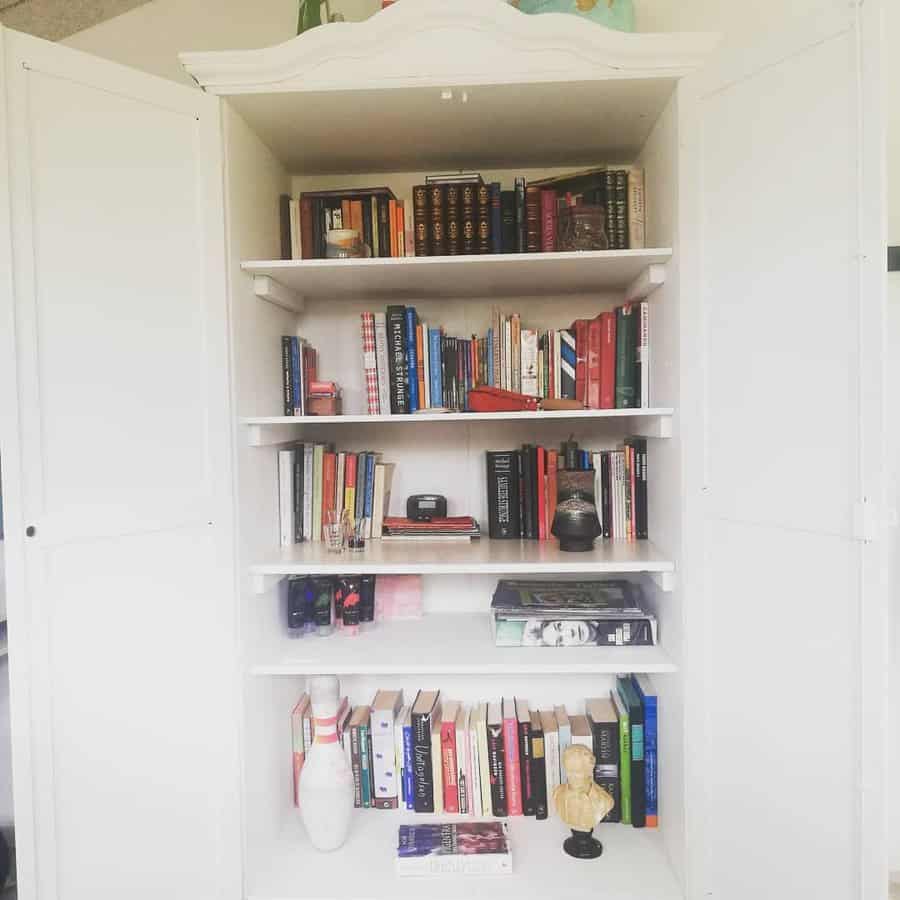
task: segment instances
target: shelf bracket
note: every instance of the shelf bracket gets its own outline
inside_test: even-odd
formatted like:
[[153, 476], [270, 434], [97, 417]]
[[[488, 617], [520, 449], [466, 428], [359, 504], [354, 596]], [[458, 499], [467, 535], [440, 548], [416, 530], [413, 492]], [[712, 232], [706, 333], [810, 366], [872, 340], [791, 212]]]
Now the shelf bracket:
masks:
[[649, 438], [668, 439], [672, 437], [673, 433], [672, 415], [656, 415], [658, 416], [648, 417], [639, 422], [631, 431], [635, 434]]
[[261, 595], [266, 593], [274, 588], [287, 576], [282, 574], [274, 575], [258, 574], [250, 575], [251, 581], [251, 587], [254, 594]]
[[676, 577], [674, 572], [654, 572], [649, 573], [650, 577], [660, 590], [667, 593], [674, 591], [675, 587], [675, 579]]
[[662, 264], [650, 264], [639, 274], [629, 286], [625, 295], [626, 303], [644, 299], [666, 282], [666, 266]]
[[298, 314], [302, 313], [304, 309], [304, 297], [297, 292], [283, 285], [266, 275], [254, 275], [253, 280], [253, 289], [257, 297], [288, 311]]

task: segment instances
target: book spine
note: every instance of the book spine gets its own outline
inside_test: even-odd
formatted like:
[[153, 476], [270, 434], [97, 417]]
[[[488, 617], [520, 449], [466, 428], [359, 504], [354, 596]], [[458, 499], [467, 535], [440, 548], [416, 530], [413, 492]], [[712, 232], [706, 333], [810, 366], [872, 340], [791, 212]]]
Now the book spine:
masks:
[[280, 542], [281, 546], [291, 546], [294, 542], [293, 507], [293, 457], [294, 451], [287, 449], [278, 451]]
[[406, 377], [408, 388], [408, 412], [413, 413], [419, 409], [418, 374], [417, 342], [416, 338], [417, 330], [417, 315], [414, 307], [405, 307], [405, 352], [407, 372]]
[[621, 814], [621, 823], [632, 825], [631, 782], [631, 774], [630, 725], [628, 717], [623, 708], [618, 721], [619, 743], [620, 776]]
[[414, 754], [413, 728], [411, 724], [404, 724], [402, 733], [403, 743], [403, 772], [405, 805], [408, 810], [415, 810], [415, 777]]
[[560, 759], [560, 769], [559, 771], [561, 784], [566, 784], [568, 780], [566, 771], [563, 764], [563, 760], [566, 749], [571, 745], [572, 741], [570, 724], [559, 723], [558, 730], [559, 753]]
[[376, 809], [396, 809], [399, 805], [395, 747], [393, 710], [380, 710], [373, 713], [371, 728], [373, 795]]
[[305, 413], [304, 405], [305, 397], [305, 393], [301, 376], [301, 347], [298, 337], [291, 337], [291, 388], [293, 404], [292, 415], [299, 416]]
[[531, 731], [531, 725], [529, 721], [518, 721], [518, 742], [522, 811], [522, 815], [532, 816], [536, 813], [533, 779], [533, 769]]
[[505, 754], [503, 728], [500, 724], [495, 725], [487, 724], [487, 741], [491, 794], [491, 804], [492, 812], [495, 817], [506, 817], [509, 813], [506, 776]]
[[576, 400], [576, 371], [577, 357], [575, 337], [571, 331], [565, 330], [558, 331], [560, 342], [560, 394], [563, 399]]
[[310, 259], [314, 258], [314, 251], [313, 204], [312, 199], [301, 194], [300, 201], [300, 219], [301, 247], [302, 259]]
[[508, 813], [510, 816], [523, 815], [522, 788], [517, 722], [515, 715], [503, 718], [503, 729], [504, 759], [506, 775]]
[[374, 256], [374, 241], [373, 220], [371, 214], [371, 209], [373, 198], [368, 197], [361, 200], [361, 211], [362, 239]]
[[500, 240], [501, 252], [506, 253], [517, 252], [516, 191], [501, 191], [501, 235]]
[[431, 408], [443, 407], [442, 367], [441, 360], [441, 334], [439, 329], [429, 329], [429, 367]]
[[554, 252], [556, 248], [557, 210], [557, 199], [555, 191], [548, 189], [540, 190], [541, 228], [541, 252]]
[[397, 253], [398, 257], [406, 257], [406, 209], [404, 200], [399, 200], [396, 205], [396, 229]]
[[520, 345], [521, 383], [520, 387], [521, 393], [532, 396], [539, 396], [538, 389], [538, 335], [536, 330], [526, 329], [521, 332]]
[[372, 808], [374, 796], [373, 791], [371, 740], [370, 728], [368, 722], [359, 726], [360, 767], [361, 771], [361, 784], [362, 808]]
[[380, 414], [380, 401], [376, 355], [376, 348], [374, 314], [365, 311], [361, 316], [361, 325], [363, 356], [363, 362], [365, 377], [368, 415], [376, 415]]
[[390, 248], [391, 244], [390, 211], [389, 199], [385, 196], [378, 196], [377, 201], [379, 255], [383, 258], [387, 258], [391, 256]]
[[285, 416], [294, 416], [292, 365], [291, 360], [291, 336], [282, 336], [281, 340], [282, 344], [282, 365], [283, 387], [283, 412]]
[[612, 537], [611, 518], [612, 513], [611, 502], [610, 463], [610, 455], [608, 451], [601, 451], [601, 470], [600, 474], [601, 488], [601, 493], [600, 497], [601, 509], [602, 537], [608, 539]]
[[491, 230], [491, 204], [490, 185], [482, 184], [477, 187], [476, 195], [477, 203], [477, 253], [482, 254], [488, 254], [492, 252]]
[[616, 240], [615, 249], [628, 249], [628, 197], [627, 170], [615, 170], [615, 228]]
[[445, 186], [444, 194], [446, 213], [446, 243], [448, 255], [459, 255], [462, 251], [462, 235], [463, 231], [462, 212], [462, 199], [460, 186], [455, 184]]
[[390, 384], [391, 374], [388, 338], [387, 334], [386, 317], [384, 313], [377, 313], [373, 315], [374, 325], [375, 350], [379, 404], [380, 413], [386, 415], [391, 413], [391, 395]]
[[614, 805], [603, 821], [609, 822], [621, 822], [621, 799], [619, 773], [619, 744], [618, 721], [592, 722], [593, 750], [595, 758], [594, 781], [613, 797]]
[[397, 244], [397, 201], [391, 198], [388, 202], [389, 236], [390, 258], [396, 258], [400, 255]]
[[430, 255], [430, 215], [428, 199], [428, 185], [421, 184], [413, 187], [414, 242], [415, 250], [415, 255], [424, 257]]
[[644, 700], [645, 781], [645, 793], [646, 801], [645, 826], [649, 828], [658, 828], [658, 718], [657, 697], [648, 695]]
[[[396, 868], [398, 876], [420, 878], [431, 876], [443, 879], [461, 876], [487, 877], [512, 873], [511, 853], [505, 852], [496, 852], [470, 855], [464, 854], [451, 854], [397, 857]], [[426, 890], [423, 895], [429, 896]]]
[[280, 243], [280, 259], [289, 261], [292, 257], [292, 249], [291, 230], [292, 226], [291, 217], [291, 196], [283, 194], [279, 196]]
[[305, 747], [301, 713], [295, 709], [292, 713], [291, 718], [292, 748], [292, 773], [293, 803], [294, 807], [299, 807], [299, 784], [300, 776], [305, 760]]
[[465, 725], [458, 720], [455, 727], [456, 745], [456, 764], [457, 768], [456, 777], [458, 792], [458, 799], [459, 813], [463, 815], [471, 814], [472, 775], [469, 766], [469, 748]]
[[482, 816], [492, 816], [491, 770], [488, 749], [486, 714], [486, 708], [479, 705], [479, 714], [475, 729], [477, 746], [477, 755], [480, 773]]
[[541, 188], [531, 185], [526, 188], [526, 252], [541, 252]]
[[445, 190], [441, 184], [429, 185], [430, 236], [430, 247], [432, 256], [442, 256], [447, 254], [447, 247], [445, 225]]
[[574, 333], [576, 358], [575, 371], [575, 400], [585, 406], [589, 406], [588, 375], [588, 360], [589, 324], [587, 320], [579, 319], [571, 326], [570, 331]]
[[351, 769], [353, 777], [354, 787], [354, 808], [363, 808], [362, 783], [361, 752], [360, 741], [360, 729], [359, 725], [353, 725], [350, 729], [350, 749]]
[[533, 802], [535, 815], [537, 820], [544, 820], [548, 818], [547, 767], [547, 762], [545, 752], [545, 740], [543, 731], [533, 730], [531, 737], [531, 761]]
[[431, 743], [431, 714], [413, 713], [412, 719], [413, 739], [414, 804], [415, 813], [435, 813], [434, 784]]
[[491, 249], [493, 253], [503, 253], [503, 219], [502, 215], [501, 186], [500, 182], [491, 182], [490, 187], [491, 221], [490, 227], [491, 243]]
[[313, 469], [312, 536], [313, 541], [320, 542], [322, 538], [322, 519], [323, 471], [324, 448], [323, 444], [314, 446]]
[[406, 337], [405, 333], [406, 321], [405, 307], [399, 306], [390, 306], [387, 310], [387, 323], [390, 363], [390, 408], [392, 414], [405, 414], [409, 412], [407, 379], [408, 373], [406, 358]]
[[605, 230], [608, 242], [608, 248], [612, 250], [617, 249], [616, 232], [616, 208], [615, 204], [616, 186], [615, 170], [607, 169], [604, 174]]
[[304, 448], [302, 444], [293, 452], [293, 505], [294, 543], [300, 543], [304, 541], [303, 522], [303, 501], [304, 483], [303, 479], [304, 461]]
[[441, 755], [441, 766], [443, 790], [443, 807], [445, 813], [460, 813], [460, 804], [458, 778], [458, 766], [455, 721], [443, 721], [441, 725], [440, 735]]
[[461, 203], [460, 219], [461, 241], [461, 253], [468, 255], [476, 253], [477, 249], [478, 222], [477, 195], [476, 185], [465, 184], [460, 187]]
[[484, 808], [483, 801], [482, 769], [479, 751], [479, 745], [476, 713], [477, 707], [472, 710], [467, 722], [466, 736], [467, 742], [469, 783], [470, 813], [476, 817], [480, 817], [491, 814]]
[[602, 313], [601, 320], [599, 371], [599, 408], [604, 409], [616, 408], [616, 394], [618, 329], [617, 315], [612, 312]]
[[627, 172], [628, 194], [628, 249], [643, 249], [645, 245], [645, 186], [644, 169], [633, 167]]
[[639, 315], [637, 351], [637, 377], [639, 388], [639, 407], [644, 408], [650, 408], [650, 355], [649, 332], [649, 305], [647, 301], [641, 301], [637, 307]]
[[526, 251], [526, 235], [527, 231], [526, 220], [526, 183], [525, 178], [520, 176], [516, 178], [515, 183], [516, 205], [516, 252], [522, 253]]
[[560, 773], [561, 763], [558, 731], [544, 731], [545, 768], [546, 782], [546, 796], [548, 805], [552, 803], [555, 791], [560, 783]]
[[635, 318], [629, 305], [625, 305], [616, 309], [616, 359], [615, 382], [615, 408], [632, 408], [635, 404], [635, 378], [634, 363], [636, 355], [636, 350], [633, 326]]

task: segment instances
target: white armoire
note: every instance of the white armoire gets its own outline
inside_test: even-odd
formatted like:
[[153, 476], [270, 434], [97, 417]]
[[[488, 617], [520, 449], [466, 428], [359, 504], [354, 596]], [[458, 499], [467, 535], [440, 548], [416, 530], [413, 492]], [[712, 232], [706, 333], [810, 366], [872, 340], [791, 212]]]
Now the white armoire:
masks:
[[[618, 34], [565, 15], [527, 16], [498, 0], [404, 0], [362, 23], [327, 25], [268, 50], [185, 53], [181, 61], [202, 89], [191, 89], [7, 30], [0, 34], [0, 398], [19, 893], [26, 900], [295, 900], [486, 896], [676, 900], [878, 900], [886, 895], [886, 633], [883, 328], [884, 248], [879, 4], [834, 2], [816, 20], [774, 24], [764, 45], [722, 51], [710, 34]], [[353, 703], [366, 703], [378, 687], [436, 688], [467, 703], [516, 693], [540, 707], [604, 694], [619, 671], [648, 672], [660, 696], [660, 828], [600, 827], [605, 855], [589, 865], [561, 855], [561, 823], [513, 820], [514, 875], [487, 881], [397, 879], [391, 860], [400, 814], [360, 811], [345, 848], [325, 856], [312, 850], [291, 802], [289, 711], [312, 673], [337, 673]], [[610, 446], [629, 433], [650, 438], [650, 543], [598, 545], [591, 554], [561, 554], [553, 543], [482, 541], [465, 547], [379, 545], [336, 562], [317, 544], [278, 546], [277, 449], [289, 440], [335, 441], [343, 450], [377, 449], [397, 465], [392, 512], [413, 492], [440, 491], [454, 510], [485, 520], [484, 452], [534, 441], [552, 445], [572, 434], [585, 446]], [[533, 178], [601, 163], [641, 164], [647, 173], [647, 250], [439, 259], [280, 261], [279, 195], [386, 183], [402, 198], [429, 172], [476, 169], [507, 186], [516, 173]], [[509, 418], [486, 416], [367, 417], [358, 314], [401, 301], [453, 334], [483, 333], [494, 304], [540, 328], [560, 327], [636, 296], [651, 303], [652, 409]], [[615, 573], [642, 582], [660, 622], [659, 647], [497, 650], [487, 629], [488, 602], [498, 575], [597, 576]], [[421, 574], [426, 615], [418, 622], [387, 623], [360, 638], [287, 639], [280, 609], [287, 575], [342, 572]], [[281, 417], [280, 335], [301, 334], [320, 350], [319, 374], [343, 385], [345, 415], [336, 421]]]

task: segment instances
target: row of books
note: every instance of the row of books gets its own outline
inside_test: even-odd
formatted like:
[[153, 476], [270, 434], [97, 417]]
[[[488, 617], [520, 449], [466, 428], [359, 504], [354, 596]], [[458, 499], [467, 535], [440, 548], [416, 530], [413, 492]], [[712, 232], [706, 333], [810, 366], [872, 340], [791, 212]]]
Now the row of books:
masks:
[[600, 167], [528, 183], [524, 176], [517, 176], [512, 189], [504, 190], [500, 181], [486, 183], [479, 173], [428, 176], [425, 183], [413, 187], [414, 250], [416, 257], [501, 253], [547, 252], [575, 249], [566, 239], [567, 228], [560, 229], [569, 210], [592, 206], [599, 214], [600, 233], [595, 236], [591, 249], [642, 249], [645, 243], [644, 174], [643, 169]]
[[310, 396], [315, 394], [312, 388], [317, 387], [317, 351], [303, 339], [296, 336], [283, 335], [281, 339], [282, 361], [283, 408], [285, 417], [307, 415]]
[[493, 539], [521, 539], [552, 540], [551, 528], [558, 501], [558, 471], [563, 470], [594, 471], [594, 500], [604, 539], [632, 541], [648, 539], [648, 456], [646, 439], [630, 437], [618, 449], [589, 451], [580, 449], [575, 441], [565, 442], [559, 450], [524, 444], [520, 450], [486, 451], [486, 480], [489, 536]]
[[281, 546], [286, 546], [307, 541], [323, 541], [323, 525], [330, 511], [335, 511], [339, 518], [344, 512], [355, 521], [364, 520], [362, 538], [381, 537], [383, 519], [389, 506], [395, 464], [382, 462], [380, 452], [336, 452], [333, 444], [298, 443], [278, 450], [279, 529]]
[[361, 313], [361, 330], [368, 413], [372, 415], [413, 413], [422, 410], [469, 410], [469, 391], [484, 385], [536, 397], [576, 401], [587, 409], [650, 408], [650, 353], [649, 304], [645, 301], [622, 306], [591, 319], [579, 319], [567, 329], [543, 331], [523, 327], [520, 314], [505, 315], [494, 307], [486, 336], [465, 338], [447, 336], [442, 328], [421, 321], [414, 306], [388, 306], [385, 313]]
[[[401, 690], [379, 690], [370, 704], [351, 708], [345, 697], [338, 710], [338, 736], [353, 773], [357, 808], [488, 817], [526, 816], [547, 819], [556, 786], [567, 780], [562, 757], [569, 744], [583, 744], [596, 756], [594, 779], [614, 798], [614, 806], [604, 821], [651, 827], [658, 825], [657, 696], [646, 675], [619, 676], [609, 696], [585, 700], [585, 712], [570, 716], [563, 704], [546, 710], [531, 710], [527, 699], [510, 697], [470, 706], [443, 698], [439, 690], [420, 690], [408, 706]], [[298, 779], [308, 752], [315, 752], [309, 695], [303, 694], [291, 714], [295, 805]]]
[[388, 187], [374, 187], [310, 192], [302, 192], [298, 201], [285, 194], [280, 197], [281, 231], [281, 254], [283, 259], [326, 259], [327, 233], [333, 230], [354, 229], [373, 257], [388, 258], [406, 256], [406, 220], [405, 205]]
[[552, 647], [656, 645], [658, 637], [657, 619], [643, 607], [643, 592], [640, 584], [619, 580], [598, 580], [575, 582], [500, 580], [494, 594], [491, 605], [492, 632], [496, 646], [507, 647], [515, 646]]

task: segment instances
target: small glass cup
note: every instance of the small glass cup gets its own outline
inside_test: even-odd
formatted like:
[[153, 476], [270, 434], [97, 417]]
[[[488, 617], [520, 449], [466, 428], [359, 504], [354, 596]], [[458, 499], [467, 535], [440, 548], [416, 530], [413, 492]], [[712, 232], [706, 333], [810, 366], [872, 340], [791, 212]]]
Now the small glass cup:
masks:
[[358, 518], [349, 518], [348, 523], [349, 524], [348, 531], [347, 544], [350, 550], [356, 552], [365, 550], [366, 535], [368, 520], [365, 516]]
[[325, 520], [323, 524], [323, 535], [326, 546], [327, 552], [339, 553], [343, 552], [344, 546], [344, 524], [340, 515], [334, 510], [328, 510], [325, 514]]

